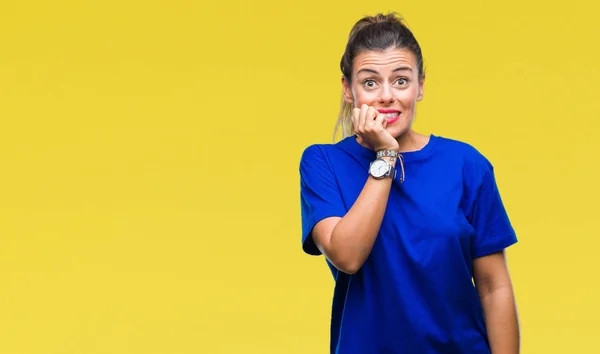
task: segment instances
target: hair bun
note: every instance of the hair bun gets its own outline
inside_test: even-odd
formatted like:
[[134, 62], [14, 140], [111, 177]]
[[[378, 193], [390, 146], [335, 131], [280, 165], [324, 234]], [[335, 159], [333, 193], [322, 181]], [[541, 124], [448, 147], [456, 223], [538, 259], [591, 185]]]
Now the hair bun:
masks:
[[390, 23], [399, 25], [403, 26], [403, 19], [395, 12], [391, 12], [386, 14], [378, 13], [373, 16], [366, 16], [361, 19], [357, 22], [355, 24], [351, 30], [348, 38], [351, 39], [358, 33], [365, 28], [375, 24]]

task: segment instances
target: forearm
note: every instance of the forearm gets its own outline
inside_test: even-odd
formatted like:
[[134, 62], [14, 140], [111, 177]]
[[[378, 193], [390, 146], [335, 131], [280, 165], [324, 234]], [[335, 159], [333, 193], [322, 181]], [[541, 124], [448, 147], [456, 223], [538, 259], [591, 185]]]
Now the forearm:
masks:
[[486, 327], [492, 354], [518, 354], [520, 347], [520, 338], [518, 316], [512, 286], [508, 285], [495, 289], [481, 298], [483, 308], [486, 321]]
[[325, 246], [328, 259], [339, 269], [350, 274], [358, 271], [370, 253], [380, 228], [385, 211], [392, 183], [392, 178], [376, 179], [370, 176], [356, 201], [344, 217], [340, 220], [332, 231], [329, 243]]

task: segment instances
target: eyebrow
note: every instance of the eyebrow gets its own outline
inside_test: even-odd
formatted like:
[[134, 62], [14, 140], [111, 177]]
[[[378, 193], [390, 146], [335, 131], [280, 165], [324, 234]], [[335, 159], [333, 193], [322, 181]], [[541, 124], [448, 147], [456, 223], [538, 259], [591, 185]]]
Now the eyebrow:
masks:
[[[412, 73], [412, 68], [407, 66], [402, 66], [393, 70], [392, 72], [405, 71], [411, 71]], [[365, 68], [360, 70], [357, 73], [357, 75], [362, 72], [367, 72], [372, 73], [378, 75], [380, 75], [377, 71], [372, 69]]]

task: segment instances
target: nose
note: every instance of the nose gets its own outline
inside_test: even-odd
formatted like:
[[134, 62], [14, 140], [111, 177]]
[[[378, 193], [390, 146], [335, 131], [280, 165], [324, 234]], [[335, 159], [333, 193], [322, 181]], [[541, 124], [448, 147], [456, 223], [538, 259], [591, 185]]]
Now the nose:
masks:
[[381, 89], [379, 101], [382, 103], [390, 103], [394, 101], [394, 97], [392, 91], [392, 90], [389, 84], [385, 85], [383, 85]]

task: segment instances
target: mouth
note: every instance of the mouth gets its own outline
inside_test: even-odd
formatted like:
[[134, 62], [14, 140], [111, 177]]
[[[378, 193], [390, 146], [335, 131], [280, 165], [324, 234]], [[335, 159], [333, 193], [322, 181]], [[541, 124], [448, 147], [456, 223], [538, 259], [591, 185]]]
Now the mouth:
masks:
[[387, 120], [387, 124], [391, 124], [397, 121], [399, 118], [402, 112], [401, 112], [397, 110], [378, 110], [379, 113], [384, 115]]

